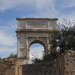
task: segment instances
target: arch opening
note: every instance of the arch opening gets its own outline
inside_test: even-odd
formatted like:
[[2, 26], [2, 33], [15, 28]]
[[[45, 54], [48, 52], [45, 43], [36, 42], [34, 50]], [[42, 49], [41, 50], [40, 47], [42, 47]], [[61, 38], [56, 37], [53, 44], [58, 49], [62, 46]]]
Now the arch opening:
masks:
[[32, 64], [34, 59], [37, 58], [38, 59], [42, 59], [44, 54], [45, 48], [44, 44], [43, 44], [39, 42], [34, 42], [30, 44], [29, 51], [29, 64]]

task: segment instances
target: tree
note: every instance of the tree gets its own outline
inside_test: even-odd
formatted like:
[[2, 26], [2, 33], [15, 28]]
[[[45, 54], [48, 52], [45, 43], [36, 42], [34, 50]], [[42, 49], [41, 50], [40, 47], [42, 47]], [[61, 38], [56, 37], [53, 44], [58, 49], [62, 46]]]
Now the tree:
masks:
[[51, 42], [52, 44], [51, 50], [52, 49], [50, 54], [47, 54], [43, 53], [44, 55], [43, 54], [43, 59], [34, 58], [36, 59], [32, 60], [33, 62], [34, 63], [47, 63], [55, 60], [58, 54], [56, 50], [58, 37], [59, 33], [58, 31], [54, 31], [50, 34], [52, 34], [51, 37], [52, 35], [52, 40], [50, 40], [50, 44]]
[[17, 55], [15, 54], [10, 54], [8, 58], [7, 56], [7, 59], [13, 58], [17, 58]]
[[66, 50], [75, 50], [75, 26], [74, 22], [69, 21], [71, 20], [67, 21], [69, 20], [64, 20], [62, 24], [61, 23], [62, 27], [60, 31], [60, 39], [59, 39], [61, 44], [60, 45], [61, 51], [64, 52]]

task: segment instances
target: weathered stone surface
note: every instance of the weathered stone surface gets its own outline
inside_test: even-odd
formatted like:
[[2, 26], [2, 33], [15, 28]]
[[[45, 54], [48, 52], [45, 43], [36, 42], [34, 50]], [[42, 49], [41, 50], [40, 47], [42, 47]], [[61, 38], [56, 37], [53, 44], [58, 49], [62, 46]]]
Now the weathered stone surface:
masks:
[[39, 43], [43, 45], [44, 46], [45, 54], [47, 54], [51, 52], [51, 48], [52, 44], [50, 43], [51, 37], [52, 39], [51, 32], [54, 31], [58, 31], [58, 27], [56, 21], [57, 23], [57, 19], [42, 18], [18, 18], [17, 21], [18, 21], [17, 32], [16, 30], [17, 34], [18, 46], [18, 61], [21, 65], [26, 64], [30, 63], [29, 62], [29, 48], [31, 44], [35, 43]]
[[75, 75], [75, 51], [74, 51], [71, 50], [66, 52], [62, 55], [58, 56], [57, 61], [57, 71], [58, 75]]
[[[11, 62], [7, 61], [5, 62], [0, 62], [0, 75], [15, 75], [15, 69], [16, 65]], [[14, 62], [14, 61], [13, 60], [13, 62]]]

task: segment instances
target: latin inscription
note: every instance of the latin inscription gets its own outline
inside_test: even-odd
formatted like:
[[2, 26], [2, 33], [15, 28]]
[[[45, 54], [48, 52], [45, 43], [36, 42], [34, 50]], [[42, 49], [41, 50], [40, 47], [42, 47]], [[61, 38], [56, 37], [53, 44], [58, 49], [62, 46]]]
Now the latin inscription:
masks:
[[28, 29], [39, 28], [43, 29], [44, 28], [48, 28], [48, 21], [44, 20], [38, 20], [40, 21], [36, 20], [27, 20], [25, 21], [20, 21], [19, 24], [18, 28], [24, 29]]
[[46, 21], [42, 21], [44, 20], [40, 21], [35, 20], [33, 21], [27, 21], [27, 25], [36, 25], [34, 26], [39, 25], [48, 25], [48, 22]]
[[26, 28], [33, 29], [33, 28], [37, 29], [40, 28], [38, 29], [42, 28], [40, 29], [44, 28], [47, 28], [48, 26], [48, 21], [44, 20], [39, 21], [37, 20], [33, 20], [35, 21], [31, 20], [33, 21], [29, 20], [26, 22], [27, 24]]

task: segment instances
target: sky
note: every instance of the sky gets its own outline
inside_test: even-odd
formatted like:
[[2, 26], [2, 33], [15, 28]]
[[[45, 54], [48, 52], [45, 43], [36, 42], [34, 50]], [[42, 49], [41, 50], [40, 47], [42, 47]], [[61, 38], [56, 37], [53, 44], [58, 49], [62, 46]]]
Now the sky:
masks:
[[[36, 17], [39, 18], [37, 17], [48, 18], [58, 18], [60, 22], [63, 18], [67, 18], [67, 19], [69, 18], [75, 20], [75, 0], [0, 0], [0, 57], [6, 57], [10, 55], [11, 54], [16, 54], [17, 52], [17, 42], [16, 33], [17, 23], [16, 18], [23, 18], [26, 17], [24, 18], [32, 17], [30, 18], [34, 17], [32, 18]], [[36, 47], [34, 45], [32, 49]], [[42, 47], [40, 46], [39, 46], [40, 48]]]
[[42, 59], [44, 54], [44, 46], [43, 45], [38, 43], [35, 43], [31, 45], [30, 48], [30, 58], [29, 63], [33, 63], [33, 61], [35, 58]]

